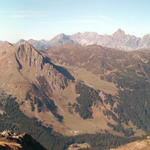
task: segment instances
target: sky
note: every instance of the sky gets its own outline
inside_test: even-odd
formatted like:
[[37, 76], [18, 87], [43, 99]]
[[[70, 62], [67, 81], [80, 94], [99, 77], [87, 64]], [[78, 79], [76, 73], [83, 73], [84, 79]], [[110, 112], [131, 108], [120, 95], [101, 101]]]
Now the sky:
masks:
[[20, 39], [26, 39], [24, 40], [32, 39], [44, 39], [49, 40], [58, 34], [62, 33], [69, 34], [73, 34], [77, 32], [96, 32], [100, 34], [111, 34], [120, 28], [128, 34], [137, 35], [135, 36], [141, 37], [146, 34], [150, 33], [150, 0], [1, 0], [0, 5], [0, 40], [14, 42], [18, 41]]

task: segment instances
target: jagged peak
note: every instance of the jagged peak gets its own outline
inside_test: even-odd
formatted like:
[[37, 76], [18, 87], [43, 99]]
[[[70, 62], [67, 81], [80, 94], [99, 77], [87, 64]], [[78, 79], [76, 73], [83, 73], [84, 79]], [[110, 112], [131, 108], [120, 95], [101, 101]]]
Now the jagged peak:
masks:
[[24, 41], [26, 42], [19, 44], [21, 45], [28, 46], [32, 46], [28, 41]]
[[69, 37], [69, 36], [63, 33], [57, 35], [51, 40], [57, 40], [64, 39], [68, 39]]
[[43, 59], [43, 55], [37, 50], [28, 42], [26, 40], [26, 42], [21, 44], [16, 47], [16, 54], [15, 55], [18, 60], [20, 59], [25, 61], [26, 63], [27, 59], [30, 63], [28, 64], [31, 64], [31, 59], [33, 62], [34, 59], [37, 60], [37, 58], [40, 58], [41, 61]]
[[19, 44], [17, 48], [20, 49], [31, 50], [29, 51], [33, 50], [39, 53], [39, 51], [38, 51], [34, 48], [32, 44], [31, 45], [28, 41], [24, 41], [26, 42]]
[[57, 36], [61, 38], [68, 36], [66, 34], [62, 33], [58, 35]]
[[116, 32], [113, 33], [113, 36], [124, 36], [125, 35], [125, 31], [123, 31], [123, 30], [119, 28]]
[[49, 42], [43, 39], [40, 40], [30, 39], [27, 41], [31, 44], [36, 43], [40, 43], [38, 42], [43, 43]]
[[27, 41], [23, 39], [21, 39], [14, 45], [17, 46], [23, 44]]
[[27, 41], [23, 39], [21, 39], [16, 43], [23, 43]]

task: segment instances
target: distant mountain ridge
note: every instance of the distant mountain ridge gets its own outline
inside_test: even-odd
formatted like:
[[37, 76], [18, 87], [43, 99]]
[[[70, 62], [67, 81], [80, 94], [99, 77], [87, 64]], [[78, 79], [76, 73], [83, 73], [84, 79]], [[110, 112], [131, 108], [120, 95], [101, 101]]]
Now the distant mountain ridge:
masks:
[[[82, 33], [78, 32], [78, 33], [72, 35], [68, 35], [64, 34], [63, 33], [59, 34], [50, 40], [46, 41], [47, 40], [34, 40], [32, 39], [28, 40], [29, 43], [33, 45], [36, 49], [41, 50], [45, 50], [50, 48], [68, 43], [77, 44], [84, 45], [82, 46], [92, 45], [94, 44], [104, 46], [102, 47], [113, 48], [128, 51], [136, 50], [141, 49], [150, 49], [150, 34], [148, 34], [140, 38], [133, 35], [127, 34], [123, 31], [123, 30], [119, 29], [111, 35], [102, 35], [95, 32], [86, 32]], [[20, 41], [16, 43], [20, 43], [24, 42], [24, 40], [20, 40]]]
[[150, 47], [150, 35], [146, 35], [141, 38], [137, 37], [133, 35], [126, 34], [123, 30], [119, 29], [111, 35], [101, 35], [97, 33], [93, 32], [78, 33], [70, 36], [71, 39], [77, 43], [83, 45], [87, 46], [88, 45], [92, 45], [94, 44], [104, 46], [102, 47], [113, 48], [128, 51], [140, 49], [149, 49]]
[[27, 42], [34, 46], [36, 49], [41, 50], [45, 50], [49, 48], [50, 48], [50, 44], [49, 46], [48, 41], [44, 40], [38, 40], [30, 39], [26, 41], [27, 40], [21, 39], [16, 43], [16, 45], [25, 44], [23, 43]]

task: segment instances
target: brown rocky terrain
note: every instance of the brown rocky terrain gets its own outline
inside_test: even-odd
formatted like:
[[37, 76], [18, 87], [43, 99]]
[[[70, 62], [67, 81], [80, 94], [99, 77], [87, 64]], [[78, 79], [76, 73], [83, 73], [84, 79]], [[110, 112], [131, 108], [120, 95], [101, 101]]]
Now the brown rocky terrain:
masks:
[[0, 133], [0, 149], [3, 150], [46, 150], [42, 145], [32, 138], [32, 136], [30, 136], [30, 135], [26, 133], [18, 135], [14, 134], [13, 134], [9, 131], [2, 131], [4, 132]]
[[[150, 104], [149, 100], [150, 76], [149, 68], [150, 59], [150, 55], [149, 51], [140, 51], [126, 52], [95, 45], [85, 46], [67, 43], [60, 46], [54, 47], [46, 51], [37, 51], [32, 45], [25, 41], [23, 44], [13, 45], [7, 42], [5, 42], [0, 44], [0, 59], [1, 63], [0, 68], [0, 119], [3, 124], [0, 127], [1, 130], [10, 129], [19, 133], [29, 130], [32, 135], [48, 148], [51, 148], [55, 150], [55, 146], [59, 150], [70, 145], [85, 143], [89, 144], [91, 148], [106, 148], [115, 147], [123, 143], [135, 140], [135, 136], [140, 136], [150, 131], [150, 127], [148, 125], [150, 122], [149, 117], [150, 113], [149, 108]], [[60, 145], [56, 145], [55, 141], [59, 141]], [[83, 143], [79, 143], [79, 138]], [[94, 139], [96, 139], [96, 144], [94, 144]], [[53, 140], [49, 143], [46, 141]], [[108, 138], [103, 138], [104, 135]], [[33, 130], [35, 126], [36, 131]]]
[[[149, 51], [137, 51], [129, 52], [119, 51], [114, 49], [108, 48], [103, 48], [105, 47], [95, 45], [85, 46], [70, 44], [65, 44], [65, 45], [52, 48], [46, 51], [50, 58], [51, 57], [53, 62], [68, 66], [74, 66], [82, 68], [84, 68], [89, 71], [95, 74], [108, 74], [112, 72], [120, 71], [127, 68], [131, 68], [139, 63], [142, 64], [144, 63], [144, 60], [148, 60], [150, 55]], [[149, 62], [145, 63], [146, 64]]]
[[[1, 88], [2, 88], [9, 92], [19, 95], [21, 98], [26, 96], [23, 93], [32, 86], [32, 83], [37, 83], [38, 81], [37, 77], [42, 77], [43, 75], [46, 79], [50, 78], [49, 79], [48, 81], [51, 86], [49, 88], [49, 92], [53, 89], [62, 89], [66, 87], [68, 82], [67, 77], [65, 77], [63, 73], [59, 71], [58, 67], [52, 63], [51, 62], [49, 58], [44, 56], [39, 52], [36, 50], [28, 43], [23, 44], [18, 46], [14, 46], [7, 42], [4, 43], [0, 45], [0, 49], [1, 71], [3, 71], [3, 73], [1, 73]], [[22, 94], [17, 91], [20, 90], [20, 85], [24, 86], [24, 90]]]
[[[48, 113], [49, 114], [46, 114], [51, 116], [51, 121], [54, 120], [57, 122], [56, 118], [60, 118], [56, 111], [57, 108], [54, 109], [56, 110], [52, 110], [50, 103], [55, 107], [56, 107], [55, 103], [51, 98], [54, 94], [55, 93], [60, 92], [66, 88], [67, 88], [69, 84], [73, 81], [73, 77], [64, 69], [52, 63], [50, 59], [39, 52], [32, 46], [28, 43], [26, 42], [23, 44], [15, 46], [7, 42], [5, 42], [0, 45], [0, 59], [1, 63], [0, 68], [0, 89], [4, 90], [5, 92], [14, 96], [17, 97], [18, 103], [21, 103], [20, 108], [22, 108], [24, 112], [24, 113], [29, 112], [30, 112], [29, 110], [34, 108], [41, 104], [42, 105], [39, 111], [40, 112]], [[34, 113], [33, 109], [32, 112], [27, 114], [31, 117], [40, 116], [39, 118], [42, 118], [43, 114], [39, 115], [34, 114]], [[36, 98], [36, 102], [34, 101]]]

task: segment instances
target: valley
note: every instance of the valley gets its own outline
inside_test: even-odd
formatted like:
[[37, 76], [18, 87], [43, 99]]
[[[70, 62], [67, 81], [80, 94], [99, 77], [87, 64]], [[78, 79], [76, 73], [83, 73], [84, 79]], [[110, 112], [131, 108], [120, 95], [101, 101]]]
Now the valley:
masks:
[[[150, 131], [149, 124], [149, 100], [150, 74], [149, 69], [150, 55], [150, 51], [137, 51], [127, 52], [104, 47], [96, 45], [84, 46], [73, 44], [65, 44], [55, 47], [53, 47], [45, 51], [37, 51], [32, 45], [27, 42], [23, 43], [24, 44], [13, 45], [7, 42], [2, 42], [0, 45], [0, 58], [1, 62], [0, 69], [0, 86], [1, 94], [0, 113], [1, 111], [0, 119], [4, 123], [0, 127], [0, 131], [7, 129], [17, 133], [28, 132], [37, 140], [48, 149], [55, 150], [64, 150], [68, 148], [73, 144], [79, 144], [86, 143], [89, 145], [87, 149], [91, 149], [96, 150], [101, 147], [102, 149], [113, 148], [122, 144], [135, 140], [139, 137], [146, 134]], [[10, 124], [15, 116], [17, 117], [12, 125]], [[28, 122], [27, 126], [22, 128], [23, 124]], [[97, 144], [94, 144], [93, 138], [97, 140]], [[60, 143], [60, 144], [56, 146], [56, 141]], [[22, 123], [21, 118], [25, 118]], [[103, 139], [103, 135], [108, 138]], [[34, 130], [40, 130], [37, 132]]]

